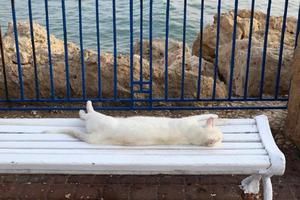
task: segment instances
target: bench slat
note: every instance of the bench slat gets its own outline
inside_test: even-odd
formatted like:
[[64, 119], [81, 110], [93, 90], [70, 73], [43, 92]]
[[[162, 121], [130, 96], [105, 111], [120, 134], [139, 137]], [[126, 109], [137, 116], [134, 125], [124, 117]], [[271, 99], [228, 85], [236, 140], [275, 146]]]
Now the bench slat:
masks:
[[151, 148], [156, 149], [262, 149], [263, 147], [262, 143], [257, 142], [231, 143], [229, 142], [223, 143], [219, 146], [215, 147], [204, 147], [187, 145], [185, 146], [181, 145], [167, 146], [141, 146], [137, 147], [127, 146], [105, 145], [93, 145], [82, 142], [76, 141], [72, 142], [0, 142], [0, 149], [18, 149], [22, 148], [33, 149], [109, 149], [113, 148], [126, 149], [147, 149]]
[[[16, 134], [13, 133], [9, 134], [0, 134], [0, 142], [7, 141], [78, 141], [77, 139], [72, 137], [65, 134], [41, 134], [37, 133], [33, 134], [28, 133], [20, 134]], [[256, 142], [260, 141], [260, 137], [257, 132], [252, 134], [238, 133], [231, 134], [227, 133], [229, 134], [224, 134], [223, 142]]]
[[[46, 131], [53, 131], [61, 129], [73, 129], [71, 130], [78, 129], [84, 132], [84, 128], [82, 127], [72, 127], [68, 126], [60, 127], [59, 128], [54, 126], [22, 126], [4, 125], [0, 125], [0, 132], [22, 133], [36, 133]], [[258, 132], [257, 126], [255, 125], [227, 125], [225, 126], [219, 126], [220, 130], [223, 132]]]
[[196, 155], [267, 155], [266, 149], [250, 149], [228, 150], [219, 150], [215, 149], [207, 150], [191, 150], [187, 149], [183, 150], [178, 150], [168, 149], [164, 150], [146, 149], [125, 149], [127, 150], [117, 149], [104, 150], [98, 149], [79, 149], [81, 150], [75, 149], [0, 149], [0, 156], [3, 154], [20, 154], [24, 155], [39, 154], [63, 154], [61, 155], [70, 154], [76, 154], [74, 155], [81, 154], [102, 155], [106, 154], [123, 155], [141, 155], [145, 154], [150, 155], [189, 155], [187, 156]]
[[46, 155], [40, 155], [20, 156], [20, 154], [9, 154], [0, 157], [0, 172], [4, 172], [7, 173], [18, 169], [27, 170], [32, 174], [36, 170], [54, 171], [68, 173], [71, 171], [80, 171], [80, 173], [91, 173], [91, 171], [96, 173], [107, 174], [132, 174], [136, 173], [140, 174], [147, 173], [153, 174], [158, 173], [181, 174], [191, 174], [195, 173], [200, 174], [204, 173], [208, 174], [215, 173], [224, 173], [243, 174], [251, 172], [257, 172], [262, 169], [267, 169], [270, 165], [269, 157], [264, 155], [256, 156], [245, 155], [239, 156], [210, 155], [206, 156], [198, 155], [200, 156], [156, 155], [117, 155], [113, 156], [109, 155]]
[[[63, 126], [61, 127], [70, 126], [80, 127], [84, 126], [84, 122], [78, 118], [67, 118], [69, 119], [63, 118], [14, 118], [9, 118], [5, 119], [0, 119], [0, 125], [5, 125], [13, 123], [16, 125], [25, 125], [38, 124], [41, 126], [53, 126], [58, 127]], [[216, 125], [255, 125], [256, 121], [253, 119], [229, 119], [221, 118], [223, 119], [219, 119], [216, 121]]]

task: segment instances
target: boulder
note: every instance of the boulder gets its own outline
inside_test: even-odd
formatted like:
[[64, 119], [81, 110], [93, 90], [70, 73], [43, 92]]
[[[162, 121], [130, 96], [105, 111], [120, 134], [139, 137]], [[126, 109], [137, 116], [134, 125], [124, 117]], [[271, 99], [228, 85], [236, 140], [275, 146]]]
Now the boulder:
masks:
[[[36, 97], [34, 65], [31, 46], [30, 27], [28, 22], [18, 22], [18, 33], [20, 52], [22, 75], [23, 80], [25, 97], [31, 99]], [[45, 28], [37, 24], [33, 24], [36, 59], [37, 75], [39, 86], [39, 96], [42, 98], [51, 98], [50, 72], [47, 41], [47, 36]], [[3, 39], [6, 64], [6, 72], [9, 96], [12, 99], [20, 97], [20, 86], [13, 28], [12, 24], [9, 24], [8, 30]], [[64, 42], [51, 34], [51, 46], [52, 54], [51, 59], [52, 63], [54, 86], [55, 98], [66, 98], [66, 73], [64, 47]], [[82, 77], [81, 54], [80, 49], [73, 43], [68, 43], [68, 53], [70, 92], [72, 98], [82, 97]], [[87, 98], [91, 98], [98, 97], [98, 80], [98, 56], [94, 51], [88, 50], [84, 50], [85, 77]], [[176, 96], [180, 94], [181, 78], [181, 69], [180, 64], [181, 56], [177, 56], [181, 50], [179, 42], [171, 42], [170, 48], [169, 91], [170, 96]], [[112, 53], [102, 53], [100, 58], [102, 95], [103, 98], [110, 98], [114, 97], [114, 58]], [[117, 55], [117, 98], [127, 98], [131, 96], [130, 89], [130, 55]], [[185, 80], [185, 97], [195, 97], [197, 92], [198, 74], [197, 67], [198, 57], [191, 56], [187, 47], [187, 63], [194, 63], [186, 67]], [[154, 50], [154, 59], [156, 63], [153, 69], [153, 96], [158, 97], [164, 97], [164, 65], [156, 64], [161, 62], [164, 57]], [[202, 76], [202, 86], [201, 95], [206, 96], [211, 95], [209, 91], [213, 80], [207, 76]], [[133, 66], [133, 80], [140, 80], [140, 55], [134, 55]], [[143, 66], [143, 78], [145, 81], [149, 80], [150, 72], [149, 61], [142, 58]], [[0, 62], [0, 92], [1, 98], [5, 98], [4, 89], [3, 67]], [[217, 83], [217, 97], [223, 97], [227, 94], [224, 84], [219, 81]], [[137, 97], [146, 97], [148, 94], [142, 94]], [[161, 45], [161, 42], [156, 42], [157, 47]], [[203, 66], [210, 66], [206, 62]], [[134, 88], [139, 90], [139, 87]]]
[[[182, 69], [182, 54], [183, 50], [182, 43], [173, 39], [169, 39], [168, 54], [168, 69]], [[159, 39], [154, 39], [152, 45], [153, 65], [154, 67], [165, 68], [165, 40]], [[185, 54], [185, 70], [190, 71], [190, 69], [194, 73], [198, 73], [199, 67], [199, 57], [192, 55], [190, 49], [186, 45]], [[201, 60], [202, 64], [201, 67], [202, 75], [210, 77], [214, 76], [213, 75], [214, 68], [214, 64], [204, 59]], [[143, 58], [149, 60], [149, 41], [144, 39], [143, 44]], [[135, 54], [140, 54], [140, 42], [135, 43]]]
[[[203, 55], [202, 57], [209, 61], [213, 62], [215, 57], [216, 42], [217, 28], [217, 17], [215, 14], [213, 24], [205, 27], [203, 31]], [[221, 45], [229, 43], [232, 44], [232, 37], [234, 22], [234, 13], [235, 12], [231, 11], [227, 13], [222, 13], [220, 19], [220, 35], [219, 40]], [[268, 41], [268, 47], [273, 48], [279, 48], [281, 39], [281, 33], [283, 20], [283, 16], [270, 16], [269, 26]], [[251, 11], [247, 10], [238, 10], [237, 23], [236, 39], [241, 40], [249, 38], [250, 23]], [[265, 28], [266, 14], [262, 12], [258, 11], [254, 13], [253, 23], [252, 38], [255, 38], [262, 45], [264, 41]], [[297, 24], [297, 19], [294, 17], [287, 17], [286, 28], [284, 43], [285, 49], [288, 48], [293, 49], [294, 45], [295, 37], [295, 32]], [[193, 44], [192, 51], [193, 55], [199, 56], [200, 42], [200, 33], [199, 33]], [[231, 49], [231, 45], [227, 47]]]
[[298, 43], [297, 47], [295, 51], [294, 58], [291, 64], [292, 74], [291, 86], [288, 105], [288, 112], [286, 120], [284, 132], [286, 136], [288, 136], [294, 143], [297, 147], [299, 150], [300, 148], [300, 122], [299, 124], [300, 116], [299, 110], [300, 100], [300, 89], [299, 85], [300, 79], [300, 34], [298, 37]]
[[[246, 76], [247, 59], [248, 51], [248, 40], [238, 40], [236, 43], [236, 48], [235, 61], [232, 85], [233, 93], [238, 96], [244, 96], [244, 88]], [[259, 95], [260, 87], [261, 72], [263, 55], [263, 47], [254, 41], [253, 46], [251, 50], [251, 56], [249, 68], [248, 91], [248, 96], [255, 97]], [[263, 91], [265, 95], [269, 95], [274, 96], [275, 92], [277, 72], [278, 69], [279, 51], [277, 48], [268, 48], [266, 54], [265, 74]], [[291, 74], [291, 68], [290, 63], [293, 57], [293, 50], [285, 49], [283, 53], [283, 60], [281, 68], [281, 72], [279, 88], [279, 95], [287, 95], [288, 93]], [[231, 44], [226, 44], [221, 46], [220, 45], [219, 58], [219, 71], [220, 77], [224, 80], [227, 85], [230, 81], [231, 50], [230, 48]]]
[[[193, 98], [197, 97], [197, 93], [198, 89], [199, 89], [201, 98], [211, 98], [212, 96], [214, 79], [210, 77], [205, 76], [201, 76], [201, 90], [198, 86], [198, 73], [194, 73], [193, 71], [185, 71], [184, 86], [184, 91], [183, 93], [185, 98]], [[173, 68], [169, 70], [168, 89], [168, 98], [180, 98], [181, 96], [182, 73], [180, 68]], [[162, 70], [160, 70], [155, 78], [153, 83], [154, 95], [156, 97], [164, 97], [165, 84], [164, 83], [164, 74]], [[217, 79], [216, 90], [216, 98], [227, 98], [227, 89], [226, 85], [222, 82]]]
[[[165, 40], [161, 39], [153, 39], [152, 44], [152, 60], [153, 64], [157, 65], [161, 65], [164, 64], [165, 54]], [[169, 39], [168, 46], [168, 59], [169, 65], [173, 62], [174, 58], [182, 54], [183, 48], [182, 42], [177, 41], [172, 39]], [[142, 55], [143, 58], [149, 60], [150, 50], [150, 44], [149, 40], [143, 40], [143, 44]], [[140, 41], [139, 41], [135, 43], [134, 48], [134, 54], [140, 55]], [[186, 44], [185, 51], [185, 53], [189, 55], [192, 53]]]
[[[30, 27], [28, 22], [18, 22], [18, 33], [22, 74], [25, 97], [30, 98], [36, 97], [35, 86], [34, 62], [33, 61], [30, 33]], [[41, 98], [49, 98], [51, 93], [50, 80], [50, 71], [47, 44], [47, 37], [45, 28], [37, 24], [34, 24], [34, 35], [37, 71], [40, 94]], [[9, 98], [20, 98], [20, 87], [18, 69], [13, 28], [11, 22], [8, 27], [8, 30], [3, 39], [6, 61], [6, 71], [8, 83]], [[64, 42], [51, 35], [51, 48], [52, 54], [51, 58], [53, 70], [54, 88], [55, 96], [61, 98], [66, 97], [66, 73], [64, 49]], [[82, 74], [80, 54], [80, 49], [73, 43], [68, 43], [68, 52], [69, 74], [71, 97], [82, 97]], [[88, 97], [98, 97], [98, 74], [97, 53], [85, 49], [84, 54], [86, 79], [86, 89]], [[109, 98], [113, 96], [113, 87], [114, 79], [113, 74], [114, 62], [113, 55], [104, 53], [101, 57], [101, 68], [102, 96]], [[129, 64], [129, 56], [118, 55], [117, 62], [118, 63], [117, 72], [118, 77], [117, 88], [118, 97], [128, 97], [130, 94], [129, 79], [130, 75]], [[139, 76], [139, 56], [135, 54], [134, 59], [133, 73], [136, 80]], [[143, 66], [147, 67], [149, 61], [143, 60]], [[4, 87], [3, 78], [0, 82], [1, 91]], [[3, 76], [3, 70], [0, 70], [0, 76]], [[143, 76], [147, 77], [146, 72]], [[4, 67], [0, 63], [1, 68]]]

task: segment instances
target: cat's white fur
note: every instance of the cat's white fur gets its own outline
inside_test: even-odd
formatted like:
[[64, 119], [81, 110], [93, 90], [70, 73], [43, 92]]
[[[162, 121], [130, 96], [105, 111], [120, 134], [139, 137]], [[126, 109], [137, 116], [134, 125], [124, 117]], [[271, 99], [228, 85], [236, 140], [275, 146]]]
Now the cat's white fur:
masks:
[[151, 117], [145, 117], [141, 116], [122, 118], [118, 118], [102, 114], [94, 111], [91, 101], [87, 101], [87, 113], [82, 110], [79, 113], [80, 118], [85, 121], [86, 129], [86, 133], [74, 130], [60, 130], [59, 132], [68, 134], [88, 143], [95, 144], [126, 145], [130, 145], [134, 146], [139, 145], [188, 145], [186, 144], [205, 146], [214, 146], [221, 143], [223, 136], [222, 132], [218, 128], [214, 126], [214, 120], [219, 116], [212, 114], [201, 115], [181, 118]]

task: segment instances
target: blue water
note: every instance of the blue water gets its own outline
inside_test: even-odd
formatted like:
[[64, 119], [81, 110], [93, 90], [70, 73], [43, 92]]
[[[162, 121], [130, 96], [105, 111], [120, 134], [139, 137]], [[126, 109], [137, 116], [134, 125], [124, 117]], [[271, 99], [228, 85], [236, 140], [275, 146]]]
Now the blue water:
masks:
[[[117, 42], [118, 52], [128, 52], [130, 39], [129, 24], [129, 0], [116, 0], [116, 14]], [[112, 0], [99, 0], [100, 23], [100, 34], [101, 50], [109, 52], [112, 52], [113, 46]], [[97, 49], [96, 36], [96, 15], [95, 0], [82, 0], [83, 30], [83, 40], [84, 48]], [[196, 36], [199, 31], [199, 24], [201, 0], [187, 0], [187, 14], [186, 41], [188, 45], [191, 45]], [[170, 24], [169, 37], [178, 40], [182, 40], [183, 28], [183, 20], [184, 0], [170, 0]], [[78, 0], [65, 0], [66, 6], [67, 27], [68, 41], [79, 44], [79, 28], [78, 5]], [[140, 25], [140, 2], [143, 2], [143, 31], [144, 39], [149, 38], [149, 0], [133, 0], [134, 32], [134, 41], [139, 41]], [[164, 38], [165, 34], [166, 4], [168, 0], [153, 0], [153, 38]], [[63, 38], [61, 0], [48, 0], [50, 24], [50, 32], [59, 38]], [[5, 32], [8, 21], [12, 21], [10, 0], [0, 0], [0, 24]], [[32, 0], [33, 17], [34, 21], [45, 26], [45, 7], [44, 0]], [[213, 21], [213, 16], [217, 11], [217, 0], [205, 0], [204, 15], [204, 20], [205, 26]], [[28, 20], [28, 1], [22, 0], [15, 0], [17, 17], [18, 20]], [[283, 15], [284, 4], [285, 0], [277, 0], [273, 2], [271, 9], [271, 15]], [[289, 0], [288, 16], [297, 16], [299, 5], [299, 0]], [[234, 8], [234, 0], [222, 0], [222, 12], [226, 12]], [[267, 11], [268, 0], [256, 0], [255, 10]], [[251, 0], [239, 0], [239, 9], [243, 8], [250, 9], [251, 4]]]

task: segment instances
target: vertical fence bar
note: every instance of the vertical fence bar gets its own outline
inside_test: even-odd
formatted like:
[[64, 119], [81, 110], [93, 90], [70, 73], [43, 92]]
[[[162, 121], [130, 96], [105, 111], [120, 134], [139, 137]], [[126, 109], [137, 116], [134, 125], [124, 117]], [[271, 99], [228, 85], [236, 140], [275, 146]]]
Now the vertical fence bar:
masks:
[[7, 81], [6, 73], [5, 58], [3, 47], [2, 33], [1, 26], [0, 27], [0, 49], [1, 57], [2, 67], [3, 73], [4, 83], [5, 95], [7, 102], [9, 99], [9, 97]]
[[246, 99], [248, 95], [248, 88], [249, 72], [250, 67], [251, 51], [252, 40], [253, 26], [254, 12], [255, 4], [255, 0], [252, 0], [251, 9], [250, 25], [249, 32], [248, 48], [247, 57], [246, 72], [246, 76], [244, 86], [244, 99]]
[[99, 17], [99, 0], [95, 0], [96, 6], [96, 26], [97, 42], [97, 59], [98, 81], [98, 97], [99, 99], [102, 98], [102, 91], [101, 74], [101, 57], [100, 40], [100, 34]]
[[268, 43], [268, 39], [269, 23], [271, 8], [271, 6], [272, 0], [269, 0], [268, 3], [267, 15], [266, 20], [265, 32], [264, 41], [263, 57], [261, 70], [261, 74], [260, 87], [259, 98], [262, 99], [263, 95], [264, 82], [265, 72], [266, 56]]
[[165, 41], [165, 92], [164, 90], [165, 94], [165, 100], [169, 99], [168, 98], [168, 48], [169, 32], [169, 16], [170, 0], [167, 0], [166, 9], [166, 30], [165, 34], [166, 32], [165, 38], [166, 36]]
[[181, 88], [181, 99], [184, 99], [184, 87], [185, 71], [185, 54], [186, 32], [186, 17], [187, 13], [186, 15], [187, 9], [187, 0], [184, 0], [184, 11], [183, 28], [183, 40], [182, 57], [182, 71]]
[[238, 8], [238, 0], [235, 0], [234, 17], [234, 22], [232, 38], [232, 42], [231, 57], [230, 73], [230, 77], [228, 89], [229, 89], [228, 94], [228, 99], [230, 100], [232, 96], [232, 86], [234, 71], [235, 59], [235, 55], [236, 37], [237, 22]]
[[203, 25], [204, 9], [204, 0], [201, 0], [201, 5], [200, 22], [200, 36], [199, 53], [199, 62], [198, 73], [197, 90], [197, 99], [200, 99], [201, 89], [201, 82], [202, 66], [202, 59], [203, 49], [202, 51], [203, 43]]
[[140, 89], [142, 92], [143, 88], [143, 0], [140, 0]]
[[216, 88], [218, 69], [218, 63], [219, 49], [219, 45], [220, 29], [220, 21], [221, 5], [221, 0], [218, 0], [217, 23], [217, 29], [216, 44], [215, 57], [214, 74], [214, 79], [213, 86], [212, 99], [215, 99], [216, 93]]
[[65, 0], [61, 0], [62, 8], [63, 25], [64, 45], [65, 61], [66, 80], [66, 86], [67, 98], [69, 101], [70, 97], [70, 88], [69, 73], [69, 69], [68, 56], [68, 52], [67, 35], [66, 19], [65, 10]]
[[35, 46], [34, 37], [34, 30], [33, 26], [32, 11], [31, 0], [28, 0], [29, 19], [30, 27], [31, 43], [32, 49], [33, 61], [34, 69], [35, 83], [36, 97], [37, 101], [40, 97], [39, 96], [39, 89], [38, 74], [36, 58]]
[[87, 99], [86, 98], [86, 91], [85, 74], [85, 69], [84, 52], [83, 42], [82, 27], [82, 9], [81, 0], [78, 0], [79, 16], [79, 30], [80, 46], [80, 52], [81, 60], [82, 76], [82, 86], [83, 100]]
[[116, 30], [116, 5], [115, 0], [112, 0], [113, 17], [113, 45], [114, 51], [113, 49], [114, 53], [114, 100], [118, 99], [117, 98], [117, 47]]
[[52, 63], [51, 44], [50, 36], [49, 23], [48, 5], [48, 0], [45, 0], [45, 10], [46, 22], [47, 38], [48, 54], [49, 71], [50, 77], [50, 84], [51, 94], [51, 98], [54, 99], [55, 95], [54, 86], [53, 69]]
[[18, 68], [18, 72], [20, 88], [20, 99], [23, 100], [24, 100], [24, 95], [23, 80], [22, 69], [20, 57], [19, 44], [18, 38], [17, 23], [15, 7], [15, 2], [16, 1], [12, 0], [11, 1], [12, 16], [13, 20], [14, 33], [15, 41], [16, 53]]
[[284, 46], [284, 41], [286, 26], [287, 13], [288, 7], [288, 0], [285, 0], [284, 14], [283, 17], [282, 27], [281, 40], [279, 54], [279, 58], [277, 72], [276, 80], [275, 93], [275, 99], [278, 99], [279, 90], [280, 82], [280, 78], [282, 63], [283, 50]]
[[153, 0], [150, 0], [149, 17], [149, 43], [150, 41], [149, 48], [149, 54], [150, 52], [149, 58], [150, 56], [149, 60], [150, 72], [149, 76], [150, 74], [150, 78], [149, 89], [150, 89], [149, 96], [149, 107], [152, 108], [152, 92], [153, 94], [152, 87], [152, 72], [153, 74], [152, 70], [153, 68], [152, 64], [153, 66], [152, 59], [152, 27], [153, 19], [152, 21], [153, 5]]
[[298, 37], [300, 29], [300, 3], [299, 5], [298, 14], [297, 25], [296, 29], [295, 42], [295, 49], [298, 43]]
[[[135, 106], [134, 105], [134, 95], [133, 88], [134, 90], [133, 69], [133, 53], [134, 48], [133, 50], [133, 0], [129, 0], [130, 6], [130, 87], [131, 103], [131, 107]], [[139, 42], [142, 43], [142, 41]], [[142, 58], [142, 55], [141, 56]]]

